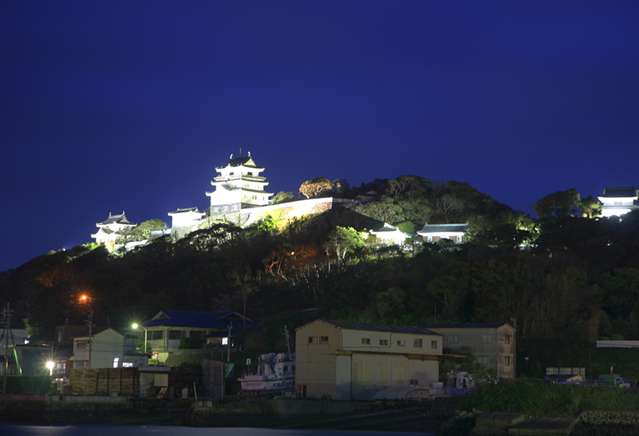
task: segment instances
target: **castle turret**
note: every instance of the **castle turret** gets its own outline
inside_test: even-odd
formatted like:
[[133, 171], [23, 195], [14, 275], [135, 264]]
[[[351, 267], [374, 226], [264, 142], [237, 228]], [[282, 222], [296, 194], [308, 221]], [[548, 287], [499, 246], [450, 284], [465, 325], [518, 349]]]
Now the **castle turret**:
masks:
[[117, 241], [124, 230], [134, 227], [136, 224], [130, 222], [126, 216], [124, 211], [120, 214], [112, 214], [110, 211], [107, 218], [103, 221], [96, 224], [98, 231], [90, 236], [95, 240], [96, 244], [97, 243], [105, 246], [109, 251], [115, 250]]
[[269, 204], [269, 198], [274, 194], [264, 191], [269, 182], [260, 174], [265, 168], [257, 167], [250, 152], [244, 156], [235, 157], [231, 154], [229, 160], [225, 166], [216, 168], [217, 175], [210, 183], [216, 190], [205, 193], [210, 199], [211, 212], [212, 216], [239, 210], [246, 207], [264, 206]]

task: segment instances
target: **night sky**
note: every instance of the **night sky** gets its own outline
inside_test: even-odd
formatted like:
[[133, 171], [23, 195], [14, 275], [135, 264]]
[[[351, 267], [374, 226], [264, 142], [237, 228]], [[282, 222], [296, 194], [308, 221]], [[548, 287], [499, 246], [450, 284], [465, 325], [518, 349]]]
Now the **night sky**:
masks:
[[4, 0], [0, 5], [0, 167], [1, 199], [0, 270], [14, 267], [47, 250], [85, 242], [108, 212], [125, 210], [134, 222], [157, 217], [170, 221], [167, 212], [178, 207], [205, 206], [213, 170], [241, 147], [252, 152], [258, 164], [267, 168], [271, 191], [296, 190], [300, 182], [314, 176], [340, 177], [354, 183], [411, 173], [439, 180], [462, 180], [520, 210], [530, 211], [534, 200], [547, 193], [576, 186], [583, 194], [598, 193], [604, 185], [639, 184], [639, 107], [639, 2], [591, 1], [345, 1], [85, 1], [40, 1]]

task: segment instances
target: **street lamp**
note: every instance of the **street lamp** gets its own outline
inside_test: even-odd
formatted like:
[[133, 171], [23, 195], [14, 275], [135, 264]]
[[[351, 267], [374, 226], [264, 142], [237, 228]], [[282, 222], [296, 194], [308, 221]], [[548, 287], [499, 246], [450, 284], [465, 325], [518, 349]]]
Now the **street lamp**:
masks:
[[89, 337], [88, 342], [88, 367], [91, 368], [92, 346], [92, 342], [93, 320], [94, 314], [91, 295], [84, 292], [78, 295], [78, 303], [82, 305], [86, 305], [88, 310], [87, 316], [88, 334]]
[[139, 328], [139, 323], [135, 322], [131, 323], [131, 326], [130, 326], [132, 330], [138, 330]]
[[49, 371], [49, 375], [52, 376], [53, 374], [53, 370], [55, 367], [55, 362], [52, 360], [47, 360], [45, 363], [45, 368]]

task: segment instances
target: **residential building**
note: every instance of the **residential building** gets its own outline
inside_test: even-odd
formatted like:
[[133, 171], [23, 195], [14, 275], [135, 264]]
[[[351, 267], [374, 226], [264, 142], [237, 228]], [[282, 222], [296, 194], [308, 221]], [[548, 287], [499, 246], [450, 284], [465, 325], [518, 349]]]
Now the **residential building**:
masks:
[[296, 373], [295, 380], [297, 393], [303, 397], [316, 398], [327, 397], [342, 400], [360, 400], [390, 398], [401, 398], [404, 392], [418, 388], [429, 388], [431, 384], [439, 380], [439, 361], [443, 353], [442, 335], [425, 328], [388, 326], [348, 323], [332, 321], [316, 320], [296, 329]]
[[402, 245], [411, 236], [408, 234], [403, 232], [396, 227], [391, 225], [387, 223], [384, 223], [383, 227], [377, 230], [371, 230], [370, 233], [376, 237], [379, 242], [383, 245]]
[[109, 251], [115, 251], [123, 231], [135, 227], [135, 224], [130, 222], [124, 211], [120, 214], [112, 214], [110, 211], [107, 218], [103, 221], [95, 224], [99, 231], [91, 235], [97, 244], [103, 245]]
[[639, 208], [639, 188], [635, 187], [606, 187], [602, 195], [598, 197], [599, 200], [602, 204], [602, 209], [601, 214], [603, 217], [622, 216], [634, 210]]
[[89, 336], [74, 338], [73, 345], [73, 355], [70, 360], [73, 368], [109, 368], [136, 367], [146, 365], [147, 359], [145, 355], [136, 351], [136, 340], [135, 336], [123, 334], [113, 329], [108, 328], [92, 336], [91, 341]]
[[463, 243], [465, 240], [466, 234], [468, 227], [468, 223], [450, 224], [430, 224], [426, 223], [423, 228], [416, 233], [423, 238], [425, 242], [434, 243], [443, 240], [449, 240], [457, 244]]
[[497, 322], [493, 323], [451, 324], [431, 324], [424, 327], [443, 335], [445, 352], [471, 353], [479, 364], [488, 369], [493, 370], [498, 378], [511, 379], [516, 377], [516, 328], [510, 323]]
[[214, 345], [227, 345], [229, 340], [229, 332], [232, 336], [253, 325], [253, 321], [236, 312], [228, 311], [203, 311], [181, 310], [164, 310], [159, 312], [149, 320], [143, 323], [144, 333], [144, 350], [152, 355], [152, 359], [159, 363], [166, 364], [172, 354], [179, 353], [184, 349], [193, 348], [200, 348], [206, 343]]

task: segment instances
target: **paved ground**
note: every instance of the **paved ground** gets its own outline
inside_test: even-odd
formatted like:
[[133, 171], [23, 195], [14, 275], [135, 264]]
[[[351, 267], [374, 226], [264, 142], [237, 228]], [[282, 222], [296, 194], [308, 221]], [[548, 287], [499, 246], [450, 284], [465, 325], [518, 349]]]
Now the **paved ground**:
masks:
[[58, 426], [0, 425], [0, 435], [5, 436], [140, 436], [317, 436], [321, 435], [338, 436], [371, 436], [375, 435], [386, 436], [422, 436], [429, 435], [429, 433], [383, 432], [367, 432], [312, 430], [286, 430], [243, 428], [199, 428], [168, 426], [110, 426], [106, 425]]

